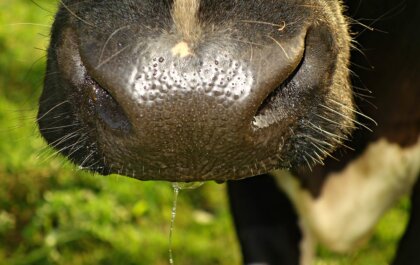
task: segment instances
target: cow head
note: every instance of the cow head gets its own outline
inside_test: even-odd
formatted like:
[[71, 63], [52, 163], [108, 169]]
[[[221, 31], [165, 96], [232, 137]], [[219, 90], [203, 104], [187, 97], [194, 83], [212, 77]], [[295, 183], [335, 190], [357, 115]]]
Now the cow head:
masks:
[[319, 162], [340, 144], [352, 128], [352, 98], [347, 69], [350, 45], [350, 39], [339, 1], [279, 0], [236, 1], [224, 0], [176, 0], [172, 1], [140, 0], [116, 0], [94, 1], [67, 0], [62, 2], [53, 26], [51, 42], [48, 52], [48, 67], [38, 115], [40, 131], [49, 144], [81, 167], [103, 174], [118, 173], [144, 180], [190, 181], [239, 179], [278, 169]]

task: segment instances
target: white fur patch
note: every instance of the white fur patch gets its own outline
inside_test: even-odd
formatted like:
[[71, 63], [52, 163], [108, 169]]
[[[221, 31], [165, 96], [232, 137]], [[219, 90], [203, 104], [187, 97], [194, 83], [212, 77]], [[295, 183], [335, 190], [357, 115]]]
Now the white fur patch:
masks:
[[306, 230], [320, 242], [333, 250], [341, 252], [352, 250], [368, 239], [375, 225], [387, 210], [391, 208], [402, 195], [409, 192], [415, 183], [420, 172], [420, 137], [417, 144], [408, 148], [402, 148], [398, 145], [382, 140], [372, 143], [362, 155], [340, 172], [329, 175], [318, 198], [313, 198], [310, 193], [302, 188], [296, 179], [289, 172], [280, 170], [273, 173], [282, 189], [288, 194], [295, 206]]
[[187, 56], [192, 55], [192, 53], [189, 46], [187, 42], [181, 41], [183, 42], [180, 42], [171, 49], [172, 55], [174, 56], [178, 56], [181, 58], [183, 58]]

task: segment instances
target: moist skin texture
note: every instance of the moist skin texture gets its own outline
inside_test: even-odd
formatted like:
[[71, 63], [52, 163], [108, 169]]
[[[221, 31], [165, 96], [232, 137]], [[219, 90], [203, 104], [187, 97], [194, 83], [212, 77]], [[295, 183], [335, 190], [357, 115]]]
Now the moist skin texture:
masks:
[[143, 1], [79, 1], [62, 1], [53, 26], [45, 85], [40, 101], [39, 116], [40, 131], [49, 144], [83, 168], [103, 174], [117, 173], [144, 180], [192, 181], [241, 179], [281, 168], [292, 168], [304, 164], [310, 167], [320, 162], [342, 142], [352, 130], [354, 111], [349, 80], [348, 62], [350, 43], [346, 20], [343, 16], [340, 1], [318, 1], [213, 1], [209, 0]]

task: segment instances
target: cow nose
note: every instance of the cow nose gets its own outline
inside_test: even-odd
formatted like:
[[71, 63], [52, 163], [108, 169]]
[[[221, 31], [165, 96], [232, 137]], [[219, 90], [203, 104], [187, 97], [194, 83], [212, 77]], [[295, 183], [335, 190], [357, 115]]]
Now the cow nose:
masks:
[[[99, 61], [92, 63], [96, 59], [94, 53], [88, 52], [82, 54], [83, 60], [88, 69], [89, 76], [97, 83], [92, 94], [94, 98], [101, 98], [98, 94], [108, 94], [116, 102], [111, 106], [120, 106], [120, 110], [125, 113], [127, 120], [124, 124], [129, 124], [140, 133], [156, 127], [168, 129], [176, 125], [176, 127], [199, 129], [205, 127], [217, 127], [222, 126], [239, 127], [248, 131], [252, 129], [253, 124], [258, 126], [255, 116], [262, 111], [269, 95], [279, 88], [298, 66], [302, 59], [304, 50], [304, 38], [300, 36], [285, 44], [278, 46], [269, 46], [260, 50], [235, 52], [233, 47], [221, 47], [217, 45], [207, 44], [200, 47], [190, 47], [187, 42], [165, 41], [150, 44], [141, 51], [130, 51], [125, 59], [125, 65], [119, 65]], [[115, 126], [112, 117], [123, 117], [119, 115], [101, 115], [111, 128]]]
[[[211, 42], [195, 45], [174, 39], [157, 40], [146, 44], [115, 50], [84, 44], [77, 45], [72, 39], [74, 34], [70, 30], [64, 33], [67, 39], [58, 53], [59, 61], [70, 62], [76, 49], [80, 57], [80, 63], [74, 63], [79, 75], [69, 74], [74, 80], [78, 75], [83, 81], [72, 80], [83, 84], [80, 92], [83, 96], [81, 102], [85, 123], [96, 125], [97, 139], [109, 166], [109, 173], [128, 165], [137, 179], [158, 179], [183, 181], [238, 178], [256, 174], [258, 170], [249, 169], [250, 165], [265, 171], [269, 167], [278, 166], [278, 159], [266, 154], [277, 154], [281, 144], [281, 138], [276, 133], [276, 119], [259, 119], [271, 111], [270, 98], [281, 92], [281, 87], [301, 63], [304, 52], [304, 33], [281, 44], [263, 46], [258, 49], [233, 46], [230, 42], [225, 45]], [[62, 71], [69, 71], [67, 65]]]
[[[147, 132], [151, 130], [156, 137], [163, 130], [169, 135], [180, 134], [184, 131], [188, 131], [188, 135], [200, 133], [201, 135], [224, 128], [229, 131], [252, 133], [260, 125], [256, 117], [259, 113], [264, 111], [264, 105], [271, 94], [280, 87], [298, 65], [302, 57], [303, 49], [291, 59], [286, 57], [286, 53], [278, 54], [280, 60], [274, 64], [268, 64], [262, 61], [253, 65], [228, 52], [222, 53], [215, 50], [202, 52], [198, 54], [180, 54], [174, 51], [175, 48], [153, 50], [149, 55], [140, 57], [137, 62], [131, 64], [121, 73], [124, 77], [111, 77], [108, 73], [106, 78], [100, 79], [91, 95], [95, 98], [101, 98], [100, 94], [110, 94], [109, 99], [113, 99], [113, 103], [106, 104], [96, 101], [99, 106], [120, 106], [119, 110], [126, 114], [112, 114], [108, 109], [103, 110], [109, 115], [100, 115], [101, 119], [111, 128], [115, 127], [114, 116], [121, 120], [125, 115], [126, 121], [121, 124], [123, 128], [130, 124], [134, 131], [140, 137], [148, 137]], [[89, 72], [95, 77], [95, 70]], [[272, 56], [276, 53], [271, 52]]]

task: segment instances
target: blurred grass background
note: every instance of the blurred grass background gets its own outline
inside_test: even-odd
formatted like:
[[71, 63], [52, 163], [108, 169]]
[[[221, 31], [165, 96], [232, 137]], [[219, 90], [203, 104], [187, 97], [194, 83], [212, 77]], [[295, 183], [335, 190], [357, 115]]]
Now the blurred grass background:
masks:
[[[46, 148], [36, 129], [35, 120], [37, 99], [41, 91], [45, 62], [45, 50], [47, 46], [49, 30], [57, 4], [56, 0], [0, 0], [0, 264], [14, 265], [39, 264], [67, 264], [71, 265], [88, 264], [160, 265], [168, 263], [168, 237], [173, 196], [171, 185], [161, 182], [142, 182], [118, 176], [95, 176], [80, 171]], [[240, 255], [227, 205], [224, 186], [209, 182], [197, 191], [181, 191], [175, 228], [173, 252], [176, 264], [211, 265], [215, 264], [240, 265]], [[408, 199], [404, 198], [378, 225], [368, 246], [350, 255], [336, 255], [320, 247], [317, 265], [387, 265], [394, 254], [397, 242], [407, 224]]]

